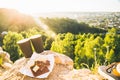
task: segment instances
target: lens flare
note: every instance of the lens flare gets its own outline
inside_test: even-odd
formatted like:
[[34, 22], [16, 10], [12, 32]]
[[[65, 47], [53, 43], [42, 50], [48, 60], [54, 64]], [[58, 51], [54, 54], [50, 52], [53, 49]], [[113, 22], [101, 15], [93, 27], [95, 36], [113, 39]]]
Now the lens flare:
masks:
[[50, 35], [53, 39], [56, 35], [54, 31], [53, 33], [53, 31], [49, 29], [49, 27], [40, 20], [39, 17], [37, 17], [33, 16], [34, 19], [38, 26], [45, 30], [46, 34]]

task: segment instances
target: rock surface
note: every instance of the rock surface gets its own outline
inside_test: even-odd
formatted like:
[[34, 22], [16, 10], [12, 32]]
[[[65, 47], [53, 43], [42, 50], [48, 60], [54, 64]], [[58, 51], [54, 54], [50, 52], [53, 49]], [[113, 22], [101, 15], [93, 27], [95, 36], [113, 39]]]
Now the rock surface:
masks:
[[10, 56], [7, 52], [3, 51], [1, 47], [0, 48], [0, 75], [3, 75], [1, 74], [7, 70], [9, 70], [12, 66], [13, 62], [10, 60]]
[[68, 57], [62, 54], [59, 54], [55, 52], [49, 51], [45, 51], [41, 53], [41, 54], [45, 55], [49, 54], [53, 54], [55, 59], [55, 62], [53, 70], [48, 77], [44, 79], [40, 79], [29, 77], [20, 73], [19, 71], [21, 67], [22, 67], [26, 64], [29, 59], [24, 58], [24, 57], [18, 60], [13, 64], [12, 68], [5, 72], [3, 74], [0, 78], [0, 80], [102, 80], [100, 76], [98, 75], [93, 75], [91, 71], [88, 69], [81, 69], [77, 70], [73, 69], [73, 63], [72, 59], [71, 59]]

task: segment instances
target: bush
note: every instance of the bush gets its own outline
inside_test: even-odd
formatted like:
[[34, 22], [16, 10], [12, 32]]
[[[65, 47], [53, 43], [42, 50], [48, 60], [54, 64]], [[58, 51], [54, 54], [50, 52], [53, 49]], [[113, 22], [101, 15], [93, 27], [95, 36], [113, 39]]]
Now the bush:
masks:
[[[51, 50], [64, 54], [72, 58], [74, 62], [74, 67], [78, 69], [83, 67], [84, 66], [80, 64], [87, 64], [89, 67], [90, 68], [96, 67], [96, 64], [100, 65], [107, 64], [118, 61], [120, 61], [120, 51], [119, 53], [120, 46], [119, 48], [120, 40], [120, 35], [118, 34], [114, 34], [116, 31], [114, 33], [110, 31], [113, 30], [112, 28], [109, 32], [109, 35], [108, 33], [106, 34], [90, 34], [92, 33], [86, 34], [70, 34], [72, 33], [59, 34], [56, 36], [55, 41], [53, 41], [51, 48]], [[101, 37], [103, 36], [105, 35], [105, 37]], [[110, 34], [111, 33], [113, 34]]]
[[21, 34], [14, 32], [8, 32], [8, 34], [4, 37], [3, 42], [4, 46], [3, 44], [3, 49], [9, 53], [10, 54], [10, 58], [13, 62], [14, 61], [18, 59], [22, 56], [21, 52], [17, 44], [17, 41], [21, 40], [22, 38], [23, 40], [23, 36]]

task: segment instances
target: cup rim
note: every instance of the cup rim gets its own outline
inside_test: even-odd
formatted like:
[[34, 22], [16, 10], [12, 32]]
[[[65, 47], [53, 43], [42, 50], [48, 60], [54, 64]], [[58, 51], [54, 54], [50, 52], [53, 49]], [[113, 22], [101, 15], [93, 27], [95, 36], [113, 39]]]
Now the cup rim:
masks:
[[30, 40], [31, 39], [26, 38], [21, 40], [20, 40], [16, 43], [18, 44], [23, 43]]
[[30, 39], [34, 39], [42, 36], [39, 34], [36, 35], [32, 36], [31, 35]]

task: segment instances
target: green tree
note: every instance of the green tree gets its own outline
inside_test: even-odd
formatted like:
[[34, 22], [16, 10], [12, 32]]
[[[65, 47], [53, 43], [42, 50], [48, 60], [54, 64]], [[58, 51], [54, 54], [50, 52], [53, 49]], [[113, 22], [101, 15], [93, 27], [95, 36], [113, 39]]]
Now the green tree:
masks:
[[[60, 35], [57, 36], [55, 40], [56, 41], [53, 41], [52, 45], [51, 50], [61, 53], [62, 53], [72, 58], [73, 60], [74, 56], [74, 35], [70, 33], [67, 33], [64, 38], [63, 40], [62, 37], [59, 37]], [[61, 41], [61, 39], [62, 39], [62, 40]]]
[[10, 32], [10, 30], [7, 35], [4, 37], [3, 42], [4, 46], [3, 44], [3, 49], [9, 53], [10, 54], [10, 58], [13, 62], [14, 61], [20, 58], [21, 55], [22, 57], [22, 54], [17, 44], [17, 41], [21, 40], [22, 39], [23, 39], [22, 35], [18, 33], [14, 32]]
[[87, 33], [81, 34], [82, 33], [78, 34], [73, 34], [69, 33], [59, 34], [57, 36], [53, 42], [51, 48], [51, 50], [61, 53], [62, 53], [69, 56], [69, 57], [73, 56], [72, 58], [74, 62], [74, 67], [78, 69], [83, 67], [83, 65], [84, 65], [91, 68], [92, 67], [96, 67], [96, 63], [100, 65], [106, 63], [106, 59], [108, 64], [109, 63], [116, 61], [119, 61], [120, 57], [119, 49], [120, 49], [119, 45], [120, 43], [120, 34], [119, 36], [116, 32], [116, 29], [111, 29], [106, 35], [102, 34], [90, 34], [92, 33], [85, 34]]
[[[104, 46], [109, 46], [109, 53], [107, 50], [106, 57], [107, 55], [106, 59], [110, 62], [119, 61], [120, 57], [120, 55], [118, 51], [120, 48], [118, 44], [120, 43], [119, 39], [120, 41], [120, 39], [117, 33], [117, 29], [115, 28], [111, 28], [113, 29], [109, 29], [108, 33], [105, 35], [104, 42], [105, 42]], [[111, 53], [111, 51], [112, 51], [112, 52]], [[109, 56], [108, 57], [108, 55], [109, 55]], [[113, 58], [114, 58], [114, 59], [113, 60]]]
[[45, 41], [44, 42], [44, 49], [46, 50], [50, 50], [52, 42], [53, 42], [53, 38], [47, 37]]
[[56, 33], [65, 33], [69, 32], [74, 34], [83, 33], [99, 33], [104, 32], [106, 31], [101, 29], [90, 27], [92, 26], [88, 26], [90, 25], [83, 22], [80, 23], [76, 20], [68, 18], [40, 18], [44, 23], [48, 25], [50, 29]]

